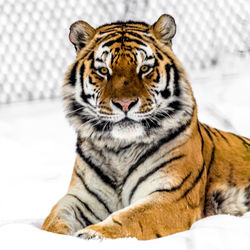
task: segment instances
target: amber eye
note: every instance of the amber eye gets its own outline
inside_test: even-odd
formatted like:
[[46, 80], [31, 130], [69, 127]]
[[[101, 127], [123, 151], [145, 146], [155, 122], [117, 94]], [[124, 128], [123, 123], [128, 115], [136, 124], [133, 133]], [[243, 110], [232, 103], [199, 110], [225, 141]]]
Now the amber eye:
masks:
[[148, 72], [150, 69], [151, 68], [147, 65], [143, 65], [140, 69], [141, 72], [144, 73]]
[[101, 74], [106, 75], [109, 73], [108, 68], [104, 67], [99, 68], [98, 70]]

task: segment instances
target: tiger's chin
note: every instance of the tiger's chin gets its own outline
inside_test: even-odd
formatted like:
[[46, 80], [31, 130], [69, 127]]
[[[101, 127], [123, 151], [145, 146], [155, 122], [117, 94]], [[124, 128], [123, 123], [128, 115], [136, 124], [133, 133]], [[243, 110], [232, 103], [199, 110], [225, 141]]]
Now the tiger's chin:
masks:
[[123, 140], [123, 141], [132, 142], [141, 137], [145, 136], [145, 130], [141, 124], [137, 123], [128, 123], [130, 124], [125, 123], [121, 124], [119, 123], [114, 125], [110, 133], [111, 135], [114, 139]]

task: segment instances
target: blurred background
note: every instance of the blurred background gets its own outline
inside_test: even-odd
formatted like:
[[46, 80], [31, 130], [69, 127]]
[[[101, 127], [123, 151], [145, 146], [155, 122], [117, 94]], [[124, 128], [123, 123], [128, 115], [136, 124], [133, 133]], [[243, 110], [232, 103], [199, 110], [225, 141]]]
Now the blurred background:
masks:
[[[0, 221], [33, 218], [44, 218], [53, 204], [66, 192], [74, 162], [75, 152], [75, 135], [65, 119], [60, 98], [64, 73], [75, 57], [75, 51], [68, 38], [69, 28], [72, 23], [80, 19], [86, 21], [94, 27], [110, 22], [120, 20], [140, 20], [153, 24], [161, 14], [168, 13], [175, 18], [177, 25], [177, 33], [173, 41], [173, 50], [184, 66], [189, 76], [197, 100], [200, 120], [215, 127], [250, 137], [250, 0], [244, 0], [93, 0], [0, 0], [0, 138], [0, 194], [2, 203], [0, 207]], [[15, 204], [19, 204], [18, 211]]]
[[113, 21], [122, 20], [141, 20], [153, 24], [162, 13], [169, 13], [176, 19], [177, 27], [177, 33], [174, 39], [174, 51], [183, 63], [187, 70], [200, 70], [217, 65], [223, 52], [230, 53], [235, 53], [239, 56], [243, 56], [250, 51], [250, 0], [244, 0], [162, 0], [73, 0], [69, 1], [65, 0], [0, 0], [1, 6], [0, 25], [1, 37], [0, 56], [1, 60], [0, 75], [0, 104], [41, 99], [56, 98], [60, 96], [62, 77], [68, 65], [72, 63], [75, 55], [74, 50], [68, 39], [69, 26], [77, 20], [84, 20], [88, 22], [94, 27]]

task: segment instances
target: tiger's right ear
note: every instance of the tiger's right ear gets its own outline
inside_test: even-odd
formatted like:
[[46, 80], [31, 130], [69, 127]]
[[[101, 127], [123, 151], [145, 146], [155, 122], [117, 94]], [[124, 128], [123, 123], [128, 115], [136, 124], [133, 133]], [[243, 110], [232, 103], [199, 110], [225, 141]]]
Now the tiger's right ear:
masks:
[[94, 36], [96, 32], [94, 28], [87, 23], [83, 21], [77, 21], [70, 26], [70, 30], [69, 37], [70, 41], [72, 42], [76, 49], [77, 53], [84, 47], [89, 43]]

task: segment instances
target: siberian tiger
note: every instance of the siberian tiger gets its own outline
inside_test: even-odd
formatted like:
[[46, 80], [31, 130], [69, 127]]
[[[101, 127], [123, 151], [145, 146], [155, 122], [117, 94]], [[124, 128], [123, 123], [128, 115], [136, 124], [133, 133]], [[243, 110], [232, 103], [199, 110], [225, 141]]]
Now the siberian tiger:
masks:
[[104, 25], [95, 29], [85, 22], [77, 21], [70, 28], [69, 38], [75, 47], [77, 55], [76, 59], [67, 71], [63, 88], [63, 98], [68, 119], [75, 129], [78, 135], [76, 150], [77, 154], [71, 182], [67, 193], [53, 208], [43, 225], [42, 229], [56, 233], [72, 235], [84, 238], [109, 238], [132, 237], [142, 240], [153, 239], [189, 229], [194, 222], [206, 216], [224, 213], [238, 216], [250, 210], [250, 140], [246, 138], [212, 128], [198, 121], [196, 103], [184, 70], [171, 48], [172, 40], [176, 32], [174, 17], [164, 14], [152, 26], [142, 22], [118, 22]]

